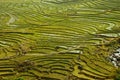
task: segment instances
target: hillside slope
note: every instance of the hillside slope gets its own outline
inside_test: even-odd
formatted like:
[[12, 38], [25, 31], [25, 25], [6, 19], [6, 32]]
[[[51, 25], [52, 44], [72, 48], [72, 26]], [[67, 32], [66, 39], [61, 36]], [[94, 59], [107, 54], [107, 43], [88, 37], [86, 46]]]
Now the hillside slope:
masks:
[[120, 26], [120, 9], [119, 0], [33, 0], [35, 1], [29, 0], [5, 0], [0, 2], [0, 47], [0, 77], [4, 79], [10, 79], [12, 80], [16, 78], [21, 77], [25, 79], [34, 80], [73, 80], [96, 80], [94, 79], [101, 80], [113, 80], [117, 76], [119, 76], [117, 72], [119, 72], [119, 68], [116, 68], [108, 59], [109, 55], [115, 51], [119, 46]]

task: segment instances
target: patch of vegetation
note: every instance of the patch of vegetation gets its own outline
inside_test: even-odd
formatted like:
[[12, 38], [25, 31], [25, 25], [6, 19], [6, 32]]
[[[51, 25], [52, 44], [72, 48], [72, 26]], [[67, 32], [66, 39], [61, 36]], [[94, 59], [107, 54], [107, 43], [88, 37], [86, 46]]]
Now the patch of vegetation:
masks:
[[17, 80], [25, 80], [22, 78], [16, 78], [18, 79], [14, 79]]
[[14, 80], [43, 80], [41, 79], [48, 80], [82, 80], [86, 79], [91, 80], [97, 79], [101, 80], [108, 79], [114, 79], [118, 80], [120, 78], [118, 74], [119, 70], [108, 60], [108, 56], [116, 50], [120, 45], [120, 22], [119, 24], [120, 9], [119, 0], [18, 0], [2, 0], [0, 3], [0, 73], [1, 79], [14, 79], [14, 76], [19, 77]]

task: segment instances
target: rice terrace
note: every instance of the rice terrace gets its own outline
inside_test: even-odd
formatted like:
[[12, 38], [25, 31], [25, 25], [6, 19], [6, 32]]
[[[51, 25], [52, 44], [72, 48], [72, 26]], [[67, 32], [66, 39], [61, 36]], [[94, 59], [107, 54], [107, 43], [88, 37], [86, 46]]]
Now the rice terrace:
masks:
[[120, 80], [120, 0], [0, 0], [0, 80]]

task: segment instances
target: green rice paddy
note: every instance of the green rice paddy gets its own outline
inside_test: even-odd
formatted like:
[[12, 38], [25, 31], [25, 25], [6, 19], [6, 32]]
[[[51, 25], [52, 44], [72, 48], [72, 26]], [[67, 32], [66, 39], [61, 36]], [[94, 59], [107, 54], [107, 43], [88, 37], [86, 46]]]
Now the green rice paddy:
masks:
[[120, 69], [115, 67], [108, 59], [109, 55], [115, 51], [120, 45], [120, 0], [1, 0], [0, 3], [0, 80], [120, 80]]

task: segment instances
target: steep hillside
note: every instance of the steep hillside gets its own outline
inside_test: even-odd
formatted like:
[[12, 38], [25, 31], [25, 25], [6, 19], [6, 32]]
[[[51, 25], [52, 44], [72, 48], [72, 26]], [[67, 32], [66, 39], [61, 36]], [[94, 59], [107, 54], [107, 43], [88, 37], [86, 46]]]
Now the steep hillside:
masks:
[[115, 67], [110, 60], [109, 57], [117, 49], [120, 47], [120, 38], [119, 40], [120, 32], [120, 9], [119, 0], [18, 0], [2, 0], [0, 3], [0, 61], [0, 75], [1, 79], [6, 80], [12, 80], [21, 77], [26, 80], [66, 80], [114, 80], [119, 78], [119, 67]]

